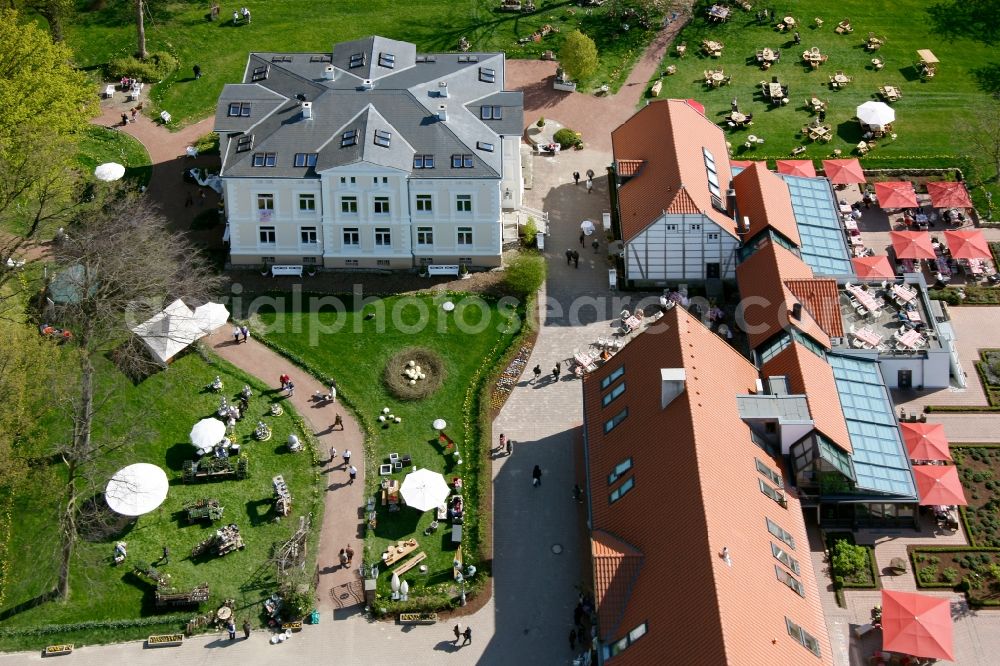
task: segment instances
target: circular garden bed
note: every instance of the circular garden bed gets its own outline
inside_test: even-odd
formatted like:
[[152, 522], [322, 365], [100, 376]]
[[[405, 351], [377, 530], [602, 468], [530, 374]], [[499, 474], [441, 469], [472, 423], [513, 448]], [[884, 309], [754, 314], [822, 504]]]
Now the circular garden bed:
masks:
[[410, 401], [423, 399], [431, 395], [441, 387], [445, 377], [444, 363], [442, 357], [430, 349], [419, 347], [410, 347], [396, 353], [387, 361], [383, 375], [383, 381], [390, 393], [398, 399]]

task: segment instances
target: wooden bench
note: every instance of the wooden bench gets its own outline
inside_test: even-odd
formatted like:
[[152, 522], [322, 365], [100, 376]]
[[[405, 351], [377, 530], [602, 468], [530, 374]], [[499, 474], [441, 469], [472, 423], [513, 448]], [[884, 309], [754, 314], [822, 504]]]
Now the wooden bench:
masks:
[[171, 114], [166, 111], [161, 111], [160, 116], [161, 119], [164, 124], [170, 123], [172, 119]]
[[427, 272], [429, 276], [440, 275], [451, 275], [458, 276], [460, 268], [459, 265], [432, 265], [427, 265]]
[[393, 573], [398, 576], [401, 576], [408, 571], [427, 558], [426, 552], [421, 551], [402, 565], [393, 570]]
[[272, 265], [269, 269], [273, 278], [280, 275], [292, 275], [302, 278], [303, 269], [303, 265]]

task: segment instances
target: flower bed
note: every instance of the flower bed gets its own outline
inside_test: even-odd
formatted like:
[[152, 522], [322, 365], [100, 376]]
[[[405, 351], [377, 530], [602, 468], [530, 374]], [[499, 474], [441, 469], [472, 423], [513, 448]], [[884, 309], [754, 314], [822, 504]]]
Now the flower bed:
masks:
[[184, 634], [174, 634], [152, 635], [147, 638], [147, 645], [151, 646], [160, 647], [178, 646], [182, 644], [184, 639]]
[[433, 612], [429, 613], [401, 613], [399, 616], [399, 622], [402, 624], [433, 624], [437, 622], [438, 614]]
[[72, 652], [74, 648], [74, 644], [60, 644], [58, 645], [50, 645], [45, 648], [45, 656], [51, 656], [67, 654]]
[[524, 370], [533, 348], [533, 343], [529, 341], [524, 343], [510, 361], [506, 368], [496, 382], [491, 392], [490, 399], [490, 409], [498, 413], [503, 406]]
[[970, 543], [979, 547], [1000, 547], [1000, 466], [1000, 446], [976, 446], [972, 447], [954, 447], [952, 451], [969, 505], [960, 509]]
[[913, 567], [918, 588], [956, 589], [966, 594], [970, 605], [975, 606], [1000, 606], [1000, 548], [959, 547], [945, 547], [937, 548], [917, 546], [909, 546], [908, 551]]
[[[835, 587], [857, 589], [879, 589], [879, 580], [873, 548], [869, 546], [863, 546], [866, 556], [866, 565], [857, 569], [853, 574], [846, 576], [836, 576], [834, 580]], [[839, 541], [846, 541], [852, 545], [856, 545], [852, 533], [848, 532], [830, 532], [825, 535], [825, 539], [828, 550], [833, 558], [835, 544]]]

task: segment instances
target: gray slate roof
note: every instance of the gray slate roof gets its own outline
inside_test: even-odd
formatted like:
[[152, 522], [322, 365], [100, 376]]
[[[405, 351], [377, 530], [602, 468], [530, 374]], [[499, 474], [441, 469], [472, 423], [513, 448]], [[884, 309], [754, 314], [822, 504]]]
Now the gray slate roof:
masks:
[[[219, 100], [214, 129], [222, 134], [223, 177], [315, 177], [319, 171], [364, 162], [411, 172], [414, 154], [434, 155], [435, 168], [414, 171], [421, 178], [498, 178], [502, 168], [499, 136], [519, 136], [523, 130], [523, 101], [521, 93], [503, 90], [505, 60], [502, 53], [435, 54], [417, 55], [415, 45], [374, 36], [335, 45], [331, 53], [251, 53], [242, 83], [225, 85]], [[315, 167], [294, 167], [295, 153], [319, 153]], [[250, 117], [229, 117], [229, 107], [233, 102], [250, 102]], [[253, 155], [275, 152], [275, 167], [253, 167]], [[473, 168], [452, 168], [452, 155], [473, 155]], [[252, 136], [252, 148], [237, 152], [237, 142], [244, 134]], [[356, 145], [342, 145], [342, 135], [349, 130], [357, 130]], [[375, 131], [389, 133], [389, 147], [376, 144]], [[311, 118], [303, 117], [302, 100], [312, 103]], [[501, 119], [493, 119], [495, 107], [499, 107]], [[491, 107], [484, 120], [481, 106]]]

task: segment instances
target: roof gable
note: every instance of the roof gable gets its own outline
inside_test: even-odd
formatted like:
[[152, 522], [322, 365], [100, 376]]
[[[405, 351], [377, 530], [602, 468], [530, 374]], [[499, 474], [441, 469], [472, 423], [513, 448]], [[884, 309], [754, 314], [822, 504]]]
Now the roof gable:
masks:
[[594, 583], [595, 601], [602, 610], [599, 618], [601, 635], [614, 635], [618, 628], [632, 590], [633, 585], [641, 569], [643, 558], [639, 550], [603, 530], [594, 530], [591, 540], [591, 546], [594, 568]]
[[739, 216], [749, 218], [750, 226], [748, 237], [753, 237], [762, 230], [769, 227], [775, 230], [797, 246], [801, 243], [787, 185], [781, 178], [768, 170], [764, 162], [754, 162], [738, 174], [733, 179]]
[[836, 280], [825, 278], [785, 280], [785, 284], [823, 330], [829, 337], [840, 337], [844, 335], [842, 318], [840, 309], [839, 290]]

